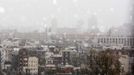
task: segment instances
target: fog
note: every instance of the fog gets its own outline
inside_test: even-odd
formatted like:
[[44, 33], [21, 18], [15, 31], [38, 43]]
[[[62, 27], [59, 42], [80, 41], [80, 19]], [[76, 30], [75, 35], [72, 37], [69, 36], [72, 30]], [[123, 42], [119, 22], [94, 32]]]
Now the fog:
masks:
[[79, 22], [82, 22], [81, 26], [83, 29], [87, 27], [88, 27], [88, 22], [89, 18], [93, 15], [96, 17], [98, 26], [100, 29], [105, 30], [110, 27], [123, 25], [125, 23], [129, 22], [129, 11], [130, 9], [129, 0], [0, 0], [0, 29], [16, 29], [20, 31], [28, 31], [39, 30], [41, 29], [46, 25], [50, 27], [52, 24], [51, 20], [52, 21], [54, 18], [57, 22], [57, 26], [60, 27], [77, 27], [79, 24]]

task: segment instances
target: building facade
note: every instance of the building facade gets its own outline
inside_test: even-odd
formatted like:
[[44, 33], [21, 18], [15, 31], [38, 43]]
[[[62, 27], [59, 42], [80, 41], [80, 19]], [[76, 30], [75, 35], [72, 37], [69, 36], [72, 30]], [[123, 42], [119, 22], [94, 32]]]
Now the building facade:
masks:
[[69, 50], [63, 50], [62, 53], [62, 59], [63, 65], [70, 64], [71, 64], [71, 58], [70, 54], [71, 56], [71, 51]]
[[38, 74], [38, 60], [40, 60], [36, 57], [28, 57], [28, 65], [27, 69], [29, 69], [31, 75], [32, 74]]
[[24, 48], [25, 49], [20, 49], [19, 54], [19, 71], [21, 72], [33, 74], [38, 74], [38, 64], [39, 60], [38, 57], [34, 56], [32, 56], [30, 55], [28, 50]]
[[19, 54], [19, 71], [22, 72], [26, 72], [27, 71], [28, 61], [28, 50], [24, 48], [25, 49], [20, 49]]
[[96, 38], [98, 39], [97, 40], [98, 44], [100, 44], [104, 46], [107, 46], [105, 45], [110, 46], [118, 46], [119, 48], [119, 46], [123, 48], [124, 47], [130, 48], [134, 47], [134, 37], [129, 37], [125, 36], [127, 37], [117, 36], [100, 36]]

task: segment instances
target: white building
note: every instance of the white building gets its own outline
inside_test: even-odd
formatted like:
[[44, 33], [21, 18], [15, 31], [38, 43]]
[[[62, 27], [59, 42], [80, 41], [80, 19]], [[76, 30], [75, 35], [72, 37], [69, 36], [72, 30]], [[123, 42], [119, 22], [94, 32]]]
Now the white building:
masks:
[[52, 64], [53, 62], [53, 58], [52, 58], [54, 54], [53, 52], [46, 52], [45, 54], [46, 64]]
[[[98, 44], [102, 45], [103, 46], [108, 46], [112, 48], [114, 48], [118, 47], [123, 48], [129, 48], [134, 47], [134, 37], [132, 37], [128, 36], [130, 37], [126, 36], [122, 37], [124, 36], [98, 36], [97, 39]], [[120, 48], [118, 48], [118, 49], [119, 49]]]
[[1, 45], [4, 47], [12, 47], [17, 46], [18, 47], [20, 42], [19, 39], [15, 38], [16, 39], [9, 39], [3, 40]]
[[39, 59], [36, 57], [28, 57], [28, 65], [27, 69], [29, 69], [31, 74], [38, 74], [38, 63]]
[[13, 52], [12, 48], [1, 48], [1, 61], [2, 69], [6, 68], [5, 67], [5, 62], [11, 62], [12, 60], [11, 61], [12, 55], [12, 50]]
[[[23, 63], [22, 67], [22, 71], [26, 73], [26, 72], [30, 72], [31, 75], [38, 74], [38, 63], [39, 59], [38, 58], [33, 56], [33, 57], [24, 58], [23, 60], [26, 60], [22, 62], [19, 63]], [[22, 60], [22, 59], [21, 58], [21, 60]]]

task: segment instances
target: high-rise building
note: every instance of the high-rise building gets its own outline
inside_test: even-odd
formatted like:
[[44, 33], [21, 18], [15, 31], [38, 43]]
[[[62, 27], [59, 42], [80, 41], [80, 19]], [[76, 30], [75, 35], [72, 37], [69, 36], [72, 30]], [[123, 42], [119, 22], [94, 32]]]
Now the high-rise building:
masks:
[[0, 75], [2, 73], [1, 62], [1, 50], [0, 53]]
[[52, 18], [51, 23], [51, 29], [54, 33], [57, 29], [58, 23], [58, 21], [56, 18]]
[[91, 15], [88, 19], [88, 29], [90, 30], [96, 27], [97, 27], [98, 23], [96, 15]]
[[88, 22], [88, 32], [92, 34], [96, 34], [95, 35], [100, 32], [98, 26], [97, 28], [98, 24], [98, 21], [96, 15], [91, 15], [91, 17], [89, 17]]
[[[131, 6], [130, 15], [131, 20], [130, 23], [131, 21], [129, 29], [130, 30], [133, 37], [134, 37], [134, 0], [130, 0], [130, 5], [133, 5]], [[129, 57], [129, 61], [130, 67], [129, 72], [130, 70], [130, 75], [133, 75], [134, 73], [134, 55], [133, 51], [134, 53], [133, 49], [131, 53], [130, 51]]]
[[77, 20], [76, 26], [76, 30], [79, 32], [81, 32], [83, 29], [84, 25], [84, 21], [82, 19], [78, 19], [80, 20]]

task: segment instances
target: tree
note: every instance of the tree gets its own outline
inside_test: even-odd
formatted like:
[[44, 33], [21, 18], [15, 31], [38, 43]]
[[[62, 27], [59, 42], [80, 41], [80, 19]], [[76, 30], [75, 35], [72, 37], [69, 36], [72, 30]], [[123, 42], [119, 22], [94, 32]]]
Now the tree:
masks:
[[99, 70], [97, 70], [97, 59], [96, 61], [97, 57], [97, 53], [96, 50], [91, 49], [88, 53], [87, 60], [88, 60], [87, 65], [89, 66], [87, 66], [89, 71], [88, 71], [90, 75], [97, 75], [95, 74], [99, 72], [95, 72]]
[[120, 64], [118, 55], [114, 54], [115, 53], [109, 50], [103, 51], [98, 52], [94, 50], [91, 50], [88, 57], [89, 57], [88, 60], [89, 60], [88, 65], [89, 74], [94, 75], [99, 75], [97, 74], [102, 75], [119, 75], [120, 73], [120, 68], [121, 64]]
[[71, 58], [71, 64], [76, 67], [78, 67], [80, 64], [80, 58], [78, 53], [76, 53], [72, 55]]
[[100, 70], [99, 71], [101, 75], [119, 75], [120, 74], [120, 70], [121, 64], [120, 64], [118, 55], [115, 55], [113, 52], [109, 51], [102, 51], [104, 52], [100, 52], [97, 57], [97, 64]]

